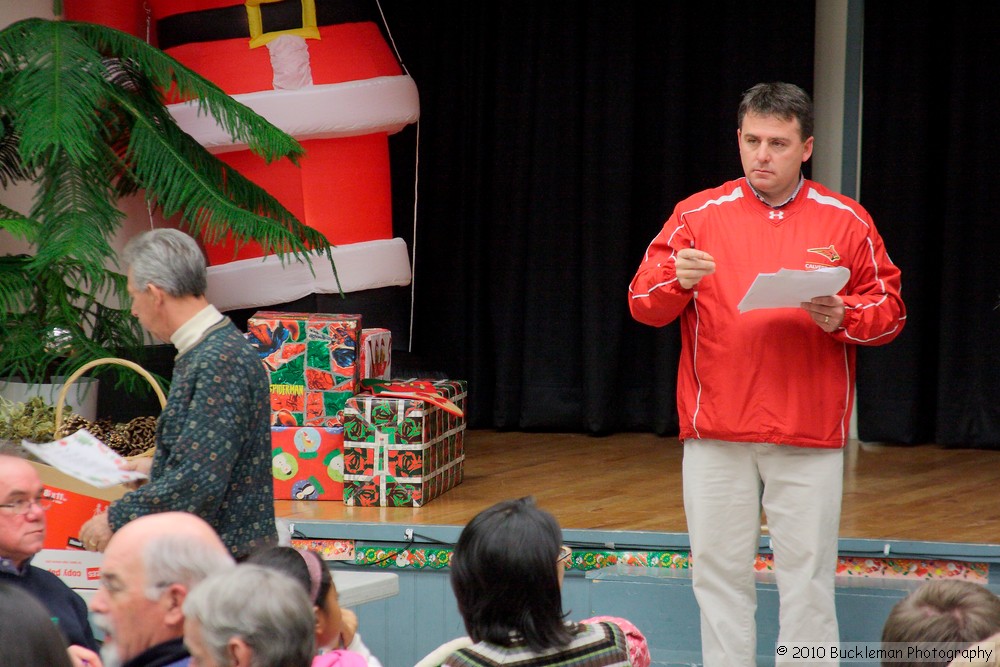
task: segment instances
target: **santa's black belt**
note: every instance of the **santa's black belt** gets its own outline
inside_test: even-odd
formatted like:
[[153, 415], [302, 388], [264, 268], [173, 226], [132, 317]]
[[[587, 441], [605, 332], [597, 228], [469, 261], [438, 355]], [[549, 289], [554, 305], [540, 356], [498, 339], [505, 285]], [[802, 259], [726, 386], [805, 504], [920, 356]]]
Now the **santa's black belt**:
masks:
[[[165, 49], [189, 43], [214, 41], [238, 38], [250, 39], [248, 18], [245, 5], [239, 4], [233, 6], [176, 14], [157, 21], [158, 48]], [[374, 20], [371, 8], [373, 3], [359, 0], [315, 0], [317, 26], [367, 21]], [[283, 0], [279, 2], [262, 3], [259, 6], [264, 33], [302, 29], [302, 0]]]

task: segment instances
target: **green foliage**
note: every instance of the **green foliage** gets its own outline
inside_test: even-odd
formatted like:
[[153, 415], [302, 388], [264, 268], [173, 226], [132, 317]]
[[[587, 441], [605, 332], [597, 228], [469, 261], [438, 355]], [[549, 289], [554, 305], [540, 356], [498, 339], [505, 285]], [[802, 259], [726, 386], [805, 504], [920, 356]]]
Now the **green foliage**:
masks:
[[[96, 24], [28, 19], [0, 30], [0, 186], [26, 181], [36, 184], [38, 193], [26, 215], [0, 204], [0, 227], [34, 246], [33, 256], [0, 257], [0, 373], [20, 375], [29, 382], [43, 382], [54, 367], [64, 373], [94, 358], [137, 355], [142, 345], [142, 330], [129, 313], [125, 277], [108, 267], [116, 264], [111, 241], [125, 215], [115, 206], [120, 197], [139, 192], [167, 217], [177, 216], [191, 234], [213, 241], [231, 234], [237, 248], [253, 240], [266, 252], [307, 262], [311, 250], [322, 250], [332, 265], [327, 239], [300, 222], [272, 196], [210, 154], [177, 126], [166, 107], [165, 90], [178, 99], [193, 99], [202, 113], [209, 114], [234, 138], [269, 162], [284, 158], [294, 160], [304, 152], [295, 140], [163, 52], [128, 34]], [[118, 378], [134, 383], [134, 376], [125, 372]]]
[[41, 397], [34, 397], [23, 403], [19, 402], [12, 402], [0, 397], [0, 441], [7, 441], [19, 444], [23, 438], [33, 442], [45, 443], [52, 440], [55, 428], [55, 407], [48, 405]]

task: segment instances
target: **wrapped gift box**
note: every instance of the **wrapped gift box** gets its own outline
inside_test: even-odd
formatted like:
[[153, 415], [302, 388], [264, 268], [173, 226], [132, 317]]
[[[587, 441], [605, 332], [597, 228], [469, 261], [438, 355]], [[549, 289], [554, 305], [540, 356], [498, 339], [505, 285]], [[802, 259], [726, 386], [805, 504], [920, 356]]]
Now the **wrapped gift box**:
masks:
[[343, 453], [344, 433], [342, 427], [271, 427], [272, 453], [272, 470], [275, 500], [329, 500], [342, 501], [344, 461]]
[[[464, 472], [464, 445], [465, 417], [453, 415], [430, 403], [418, 399], [359, 394], [348, 400], [344, 413], [344, 501], [347, 505], [419, 507], [460, 483]], [[458, 380], [433, 381], [436, 390], [465, 412], [467, 382]]]
[[360, 353], [359, 365], [360, 369], [360, 379], [383, 379], [387, 380], [391, 378], [391, 331], [383, 328], [364, 328], [361, 333], [359, 349]]
[[272, 422], [275, 426], [292, 426], [301, 425], [328, 426], [339, 425], [338, 415], [349, 397], [355, 393], [360, 376], [357, 352], [361, 330], [361, 316], [356, 314], [335, 314], [259, 311], [249, 318], [246, 337], [257, 351], [270, 375]]

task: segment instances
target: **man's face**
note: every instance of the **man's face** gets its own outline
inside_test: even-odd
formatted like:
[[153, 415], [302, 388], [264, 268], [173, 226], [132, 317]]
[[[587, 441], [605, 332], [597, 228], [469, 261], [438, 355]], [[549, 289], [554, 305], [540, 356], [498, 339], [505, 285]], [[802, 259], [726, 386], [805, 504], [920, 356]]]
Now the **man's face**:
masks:
[[131, 314], [136, 317], [141, 325], [156, 337], [164, 341], [169, 341], [169, 334], [165, 338], [161, 332], [162, 315], [154, 292], [149, 285], [138, 285], [134, 282], [131, 270], [129, 270], [127, 288], [131, 303]]
[[127, 541], [118, 543], [113, 539], [106, 550], [102, 566], [100, 584], [89, 605], [94, 615], [94, 621], [105, 633], [104, 646], [102, 656], [105, 666], [126, 662], [153, 646], [173, 638], [166, 622], [166, 597], [161, 590], [157, 600], [149, 600], [145, 594], [146, 574], [140, 551]]
[[799, 119], [784, 120], [775, 116], [764, 116], [747, 113], [738, 132], [741, 160], [745, 175], [751, 184], [771, 204], [781, 204], [793, 193], [798, 183], [802, 164], [812, 155], [813, 137], [801, 140]]
[[[36, 503], [31, 503], [26, 513], [17, 515], [12, 508], [0, 508], [0, 557], [8, 558], [19, 565], [42, 549], [45, 537], [46, 525], [45, 511]], [[0, 457], [0, 505], [12, 503], [19, 500], [35, 500], [43, 497], [43, 486], [34, 468], [25, 461], [14, 458]]]
[[196, 619], [186, 617], [184, 625], [184, 642], [187, 649], [191, 656], [190, 667], [221, 667], [207, 648], [202, 638], [201, 625]]

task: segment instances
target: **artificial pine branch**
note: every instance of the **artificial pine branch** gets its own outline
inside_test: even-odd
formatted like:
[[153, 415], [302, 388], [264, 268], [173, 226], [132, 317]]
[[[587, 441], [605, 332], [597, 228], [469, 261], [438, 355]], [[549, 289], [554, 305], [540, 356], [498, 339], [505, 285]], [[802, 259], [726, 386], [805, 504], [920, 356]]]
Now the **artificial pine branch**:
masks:
[[[128, 312], [125, 277], [106, 267], [115, 263], [111, 240], [125, 216], [115, 205], [122, 195], [142, 191], [148, 202], [170, 217], [178, 214], [189, 231], [210, 241], [230, 236], [237, 246], [255, 241], [267, 252], [309, 263], [313, 252], [322, 252], [333, 266], [329, 243], [319, 232], [301, 223], [272, 196], [217, 159], [179, 128], [165, 106], [166, 101], [191, 100], [232, 136], [267, 161], [298, 158], [304, 151], [295, 140], [191, 70], [145, 42], [123, 32], [95, 24], [27, 18], [0, 31], [0, 186], [31, 181], [38, 191], [27, 216], [0, 205], [0, 227], [33, 244], [36, 253], [32, 257], [0, 258], [0, 327], [8, 333], [0, 342], [0, 367], [38, 382], [52, 365], [68, 370], [94, 358], [122, 355], [121, 347], [141, 347], [142, 331]], [[107, 306], [116, 297], [123, 307]], [[73, 356], [66, 357], [65, 339]], [[58, 0], [53, 11], [62, 12]]]

